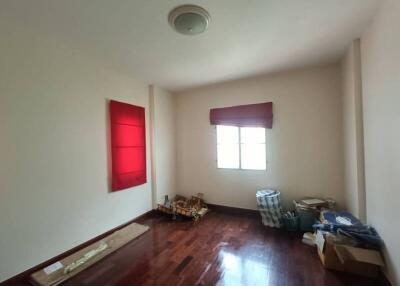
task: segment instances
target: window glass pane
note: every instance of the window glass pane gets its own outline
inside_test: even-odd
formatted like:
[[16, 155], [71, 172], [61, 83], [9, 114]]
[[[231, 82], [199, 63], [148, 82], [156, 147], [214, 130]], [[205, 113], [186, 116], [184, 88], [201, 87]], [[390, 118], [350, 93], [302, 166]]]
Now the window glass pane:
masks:
[[259, 127], [242, 127], [240, 131], [241, 133], [241, 143], [265, 143], [265, 128]]
[[217, 147], [217, 158], [218, 168], [239, 168], [239, 144], [218, 144]]
[[242, 169], [265, 170], [266, 168], [266, 145], [264, 144], [256, 144], [252, 143], [250, 144], [241, 144], [241, 167]]
[[230, 144], [239, 142], [239, 128], [234, 126], [229, 126], [217, 125], [217, 143], [230, 143]]

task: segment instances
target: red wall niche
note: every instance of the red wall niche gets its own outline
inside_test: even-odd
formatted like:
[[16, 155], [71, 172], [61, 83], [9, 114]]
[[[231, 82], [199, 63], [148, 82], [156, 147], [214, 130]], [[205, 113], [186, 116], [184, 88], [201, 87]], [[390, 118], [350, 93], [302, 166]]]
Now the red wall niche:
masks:
[[111, 139], [112, 173], [111, 191], [116, 191], [143, 184], [147, 182], [146, 165], [146, 149], [145, 126], [145, 108], [115, 101], [111, 100], [109, 103]]

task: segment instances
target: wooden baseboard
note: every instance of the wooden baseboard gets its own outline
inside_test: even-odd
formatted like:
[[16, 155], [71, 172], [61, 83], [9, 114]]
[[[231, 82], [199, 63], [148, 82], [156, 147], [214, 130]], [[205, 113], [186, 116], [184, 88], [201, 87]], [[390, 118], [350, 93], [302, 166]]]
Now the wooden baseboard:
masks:
[[231, 214], [232, 215], [251, 216], [259, 216], [259, 212], [256, 210], [246, 209], [234, 207], [211, 204], [207, 203], [208, 208], [211, 210], [223, 213]]
[[29, 276], [33, 273], [66, 257], [88, 246], [96, 241], [100, 240], [114, 232], [125, 227], [126, 226], [134, 222], [137, 222], [149, 216], [150, 216], [156, 212], [156, 210], [151, 210], [127, 222], [112, 229], [89, 240], [77, 246], [46, 261], [12, 277], [0, 283], [3, 286], [9, 286], [13, 285], [17, 283], [26, 282], [29, 280]]

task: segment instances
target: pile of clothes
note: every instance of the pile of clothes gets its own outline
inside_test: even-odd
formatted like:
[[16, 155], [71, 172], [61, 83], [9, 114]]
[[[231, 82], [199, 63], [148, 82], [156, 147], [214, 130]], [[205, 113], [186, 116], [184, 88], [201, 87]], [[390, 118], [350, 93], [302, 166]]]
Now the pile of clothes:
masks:
[[344, 211], [337, 212], [331, 211], [322, 211], [320, 215], [320, 223], [314, 224], [314, 228], [321, 231], [336, 234], [339, 238], [340, 236], [343, 240], [347, 240], [347, 244], [351, 244], [358, 247], [379, 249], [382, 246], [383, 242], [381, 238], [373, 227], [363, 224], [360, 220], [353, 216], [350, 212]]

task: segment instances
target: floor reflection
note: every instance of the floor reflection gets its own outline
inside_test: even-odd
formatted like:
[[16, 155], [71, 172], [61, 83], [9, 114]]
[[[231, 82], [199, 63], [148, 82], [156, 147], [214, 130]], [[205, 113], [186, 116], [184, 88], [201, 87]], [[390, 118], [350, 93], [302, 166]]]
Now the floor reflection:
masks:
[[231, 286], [240, 285], [255, 285], [253, 286], [262, 285], [268, 285], [269, 271], [267, 263], [263, 263], [247, 257], [243, 257], [239, 254], [240, 255], [222, 249], [219, 253], [221, 272], [220, 279], [216, 285], [227, 285]]

